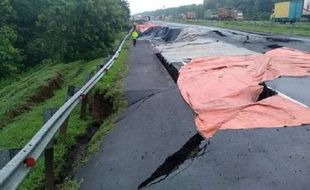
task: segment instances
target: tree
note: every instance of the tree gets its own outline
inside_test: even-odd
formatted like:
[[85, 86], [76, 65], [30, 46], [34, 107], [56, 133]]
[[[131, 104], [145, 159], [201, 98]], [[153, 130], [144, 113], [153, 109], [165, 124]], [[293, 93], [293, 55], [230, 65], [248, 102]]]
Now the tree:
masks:
[[17, 39], [17, 34], [14, 28], [15, 28], [13, 24], [15, 14], [11, 5], [9, 1], [7, 0], [1, 0], [0, 3], [0, 78], [3, 78], [8, 76], [13, 73], [17, 72], [19, 65], [19, 64], [22, 60], [22, 58], [20, 50], [14, 47], [14, 45]]
[[80, 59], [88, 59], [103, 56], [113, 49], [112, 48], [119, 33], [129, 29], [130, 24], [128, 2], [125, 0], [0, 0], [0, 68], [1, 77], [6, 76], [19, 69], [22, 64], [26, 67], [30, 67], [40, 63], [46, 59], [50, 59], [60, 61], [70, 61]]
[[45, 57], [52, 57], [53, 59], [72, 60], [86, 58], [92, 58], [104, 55], [105, 51], [111, 49], [117, 35], [120, 31], [124, 31], [127, 27], [129, 22], [129, 12], [126, 1], [114, 0], [54, 0], [49, 6], [48, 10], [45, 11], [38, 15], [38, 19], [36, 27], [38, 32], [36, 38], [29, 43], [29, 52], [37, 52], [32, 56], [37, 61]]

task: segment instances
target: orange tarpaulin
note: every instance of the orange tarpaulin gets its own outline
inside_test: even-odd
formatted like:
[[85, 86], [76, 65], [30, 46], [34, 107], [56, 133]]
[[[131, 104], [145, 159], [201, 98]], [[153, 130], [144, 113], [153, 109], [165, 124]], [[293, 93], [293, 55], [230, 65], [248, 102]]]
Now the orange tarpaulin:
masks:
[[151, 22], [146, 22], [142, 24], [138, 24], [137, 23], [136, 28], [140, 33], [144, 33], [146, 31], [151, 28], [158, 27], [160, 26], [156, 24]]
[[310, 110], [302, 105], [293, 102], [279, 95], [276, 95], [257, 102], [259, 96], [263, 90], [263, 86], [259, 85], [261, 82], [274, 79], [283, 76], [303, 76], [310, 75], [310, 54], [303, 52], [286, 48], [283, 48], [270, 51], [263, 55], [232, 56], [224, 57], [214, 57], [193, 59], [190, 64], [181, 67], [178, 83], [179, 88], [184, 99], [192, 108], [197, 115], [195, 121], [198, 131], [206, 138], [212, 137], [218, 129], [238, 129], [261, 128], [267, 128], [289, 126], [295, 126], [303, 124], [310, 124]]

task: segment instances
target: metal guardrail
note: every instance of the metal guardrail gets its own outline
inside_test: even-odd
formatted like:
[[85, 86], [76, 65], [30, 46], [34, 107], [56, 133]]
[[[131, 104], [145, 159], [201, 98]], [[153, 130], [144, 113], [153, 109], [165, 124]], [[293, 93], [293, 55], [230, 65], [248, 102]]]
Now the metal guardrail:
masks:
[[96, 74], [59, 109], [43, 126], [35, 135], [17, 155], [5, 166], [0, 171], [0, 190], [7, 190], [16, 189], [19, 185], [24, 179], [30, 171], [32, 167], [28, 167], [24, 162], [29, 158], [35, 161], [37, 160], [46, 148], [48, 148], [49, 144], [53, 139], [56, 134], [59, 130], [61, 126], [66, 120], [75, 107], [82, 101], [82, 99], [95, 85], [107, 72], [113, 64], [116, 58], [118, 57], [126, 39], [127, 39], [130, 34], [130, 31], [123, 40], [114, 55]]

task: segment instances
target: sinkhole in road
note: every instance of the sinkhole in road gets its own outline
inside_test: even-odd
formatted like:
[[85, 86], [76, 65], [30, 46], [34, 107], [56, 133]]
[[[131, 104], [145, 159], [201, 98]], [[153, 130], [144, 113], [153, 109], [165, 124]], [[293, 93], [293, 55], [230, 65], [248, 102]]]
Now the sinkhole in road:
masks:
[[263, 90], [259, 96], [257, 100], [257, 102], [262, 100], [268, 98], [277, 94], [278, 93], [269, 88], [264, 84], [260, 84], [263, 86]]
[[210, 144], [210, 141], [205, 142], [207, 143], [202, 143], [205, 139], [198, 133], [193, 136], [177, 151], [171, 155], [167, 158], [165, 160], [151, 175], [151, 176], [142, 182], [138, 187], [138, 189], [139, 189], [159, 183], [164, 180], [172, 173], [179, 168], [180, 164], [181, 165], [187, 160], [191, 159], [204, 155], [206, 151], [206, 147]]
[[226, 35], [221, 32], [217, 30], [214, 30], [210, 31], [222, 37], [227, 37], [227, 35]]
[[276, 44], [269, 44], [271, 45], [267, 45], [267, 47], [273, 49], [282, 48], [283, 46]]

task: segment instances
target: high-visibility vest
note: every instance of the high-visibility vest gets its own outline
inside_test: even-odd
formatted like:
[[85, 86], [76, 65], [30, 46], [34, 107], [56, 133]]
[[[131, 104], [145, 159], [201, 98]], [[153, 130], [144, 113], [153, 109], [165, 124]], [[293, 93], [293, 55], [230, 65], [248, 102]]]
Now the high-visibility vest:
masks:
[[133, 32], [132, 33], [132, 37], [133, 39], [137, 39], [139, 34], [137, 34], [139, 33], [135, 31]]

